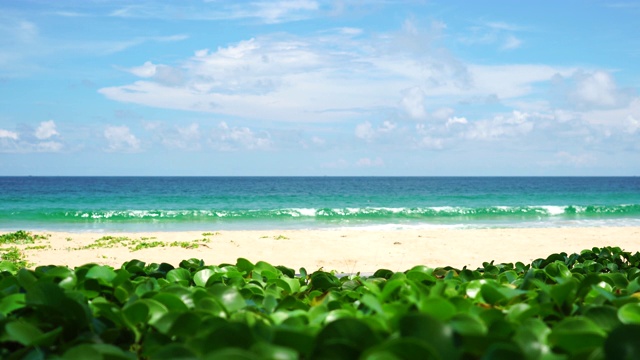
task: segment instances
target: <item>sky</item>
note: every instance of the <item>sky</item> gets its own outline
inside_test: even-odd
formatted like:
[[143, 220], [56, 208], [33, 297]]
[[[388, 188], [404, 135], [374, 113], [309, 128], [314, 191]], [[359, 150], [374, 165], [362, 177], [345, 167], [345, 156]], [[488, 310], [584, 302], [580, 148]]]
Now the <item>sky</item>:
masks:
[[569, 0], [514, 1], [264, 0], [242, 1], [200, 0], [168, 1], [70, 0], [0, 0], [0, 175], [304, 176], [639, 176], [640, 168], [640, 1]]

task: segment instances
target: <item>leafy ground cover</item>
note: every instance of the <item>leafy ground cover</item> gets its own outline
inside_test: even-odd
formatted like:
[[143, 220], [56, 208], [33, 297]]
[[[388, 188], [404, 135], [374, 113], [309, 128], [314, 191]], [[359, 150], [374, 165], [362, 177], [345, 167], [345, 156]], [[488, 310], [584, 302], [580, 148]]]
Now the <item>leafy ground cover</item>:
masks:
[[0, 262], [0, 359], [82, 358], [103, 359], [474, 359], [640, 359], [640, 254], [627, 252], [615, 247], [587, 249], [578, 254], [554, 254], [531, 263], [485, 264], [478, 269], [432, 268], [418, 265], [402, 273], [381, 269], [369, 277], [358, 274], [338, 277], [334, 272], [298, 270], [240, 258], [233, 264], [208, 265], [197, 259], [184, 260], [177, 266], [130, 260], [117, 269], [91, 263], [72, 269], [62, 266], [44, 266], [28, 269], [7, 260]]

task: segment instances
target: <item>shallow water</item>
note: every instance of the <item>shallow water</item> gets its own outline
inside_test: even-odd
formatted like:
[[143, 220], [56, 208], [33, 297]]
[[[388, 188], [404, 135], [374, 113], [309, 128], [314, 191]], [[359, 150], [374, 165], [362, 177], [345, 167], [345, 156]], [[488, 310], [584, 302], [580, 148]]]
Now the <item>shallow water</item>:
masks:
[[219, 229], [290, 229], [356, 227], [382, 229], [448, 227], [457, 228], [603, 226], [640, 226], [640, 178], [636, 177], [0, 177], [0, 230], [37, 229], [82, 231], [108, 230], [115, 231], [173, 231]]

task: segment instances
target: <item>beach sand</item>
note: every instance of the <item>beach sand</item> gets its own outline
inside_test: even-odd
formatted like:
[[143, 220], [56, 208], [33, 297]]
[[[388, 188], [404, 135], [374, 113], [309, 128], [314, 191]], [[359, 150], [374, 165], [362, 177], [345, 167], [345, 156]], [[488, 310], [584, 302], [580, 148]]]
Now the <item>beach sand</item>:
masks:
[[[118, 268], [126, 261], [137, 259], [149, 263], [167, 262], [177, 267], [181, 260], [193, 258], [202, 259], [208, 265], [218, 265], [224, 263], [235, 264], [237, 258], [242, 257], [254, 263], [261, 260], [276, 265], [283, 265], [297, 270], [303, 267], [309, 272], [320, 269], [345, 273], [370, 273], [382, 268], [398, 271], [405, 271], [416, 265], [466, 267], [474, 269], [486, 261], [529, 263], [537, 258], [544, 258], [553, 253], [562, 252], [571, 253], [594, 247], [615, 246], [631, 252], [640, 251], [640, 227], [590, 227], [582, 228], [473, 229], [469, 230], [436, 229], [422, 230], [395, 230], [381, 231], [352, 229], [330, 230], [292, 230], [224, 231], [209, 233], [205, 236], [202, 231], [179, 232], [114, 233], [34, 232], [48, 237], [35, 243], [41, 249], [26, 249], [29, 245], [20, 245], [28, 262], [38, 265], [64, 265], [72, 267], [90, 263], [108, 265]], [[125, 242], [140, 243], [140, 239], [147, 243], [157, 241], [166, 245], [134, 251], [118, 242], [114, 247], [81, 249], [106, 235], [128, 238]], [[189, 245], [198, 240], [198, 248], [183, 248], [171, 243], [177, 241]]]

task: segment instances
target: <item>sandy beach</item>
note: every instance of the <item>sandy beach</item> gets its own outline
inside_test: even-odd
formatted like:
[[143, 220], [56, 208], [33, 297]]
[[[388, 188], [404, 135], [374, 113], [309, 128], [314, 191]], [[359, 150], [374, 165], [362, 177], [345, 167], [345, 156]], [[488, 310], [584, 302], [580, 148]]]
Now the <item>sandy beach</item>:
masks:
[[444, 230], [397, 230], [381, 231], [349, 229], [341, 230], [276, 230], [254, 231], [111, 233], [35, 232], [46, 237], [30, 245], [19, 245], [28, 261], [36, 265], [65, 265], [71, 267], [92, 263], [108, 265], [118, 268], [126, 261], [136, 259], [148, 262], [165, 262], [177, 266], [182, 259], [200, 258], [207, 264], [234, 263], [240, 256], [254, 262], [262, 260], [275, 265], [283, 265], [296, 269], [304, 267], [309, 271], [320, 269], [349, 273], [358, 272], [372, 272], [381, 268], [403, 271], [417, 265], [466, 267], [475, 268], [485, 261], [506, 262], [528, 262], [558, 252], [576, 252], [594, 247], [617, 246], [627, 251], [635, 252], [640, 250], [640, 227], [591, 227], [587, 228], [543, 228]]

